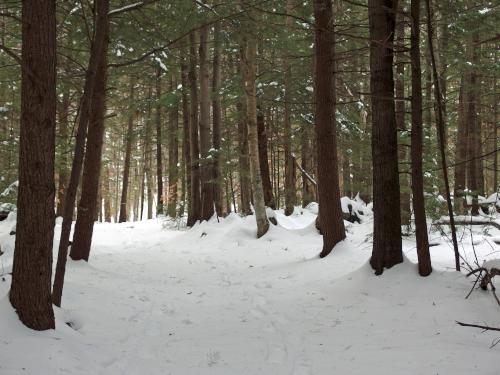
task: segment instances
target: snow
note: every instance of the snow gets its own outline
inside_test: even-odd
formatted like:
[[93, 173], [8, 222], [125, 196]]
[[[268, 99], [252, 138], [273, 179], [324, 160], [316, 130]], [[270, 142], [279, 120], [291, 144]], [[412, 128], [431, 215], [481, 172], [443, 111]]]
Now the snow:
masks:
[[[464, 298], [474, 281], [453, 270], [453, 252], [446, 237], [436, 232], [430, 233], [434, 271], [427, 279], [417, 276], [415, 241], [410, 237], [404, 237], [405, 262], [376, 277], [367, 263], [371, 252], [372, 218], [367, 210], [363, 224], [346, 223], [348, 236], [326, 259], [317, 258], [323, 241], [314, 228], [315, 213], [313, 205], [305, 209], [298, 208], [288, 218], [280, 211], [273, 212], [278, 224], [259, 240], [255, 238], [256, 228], [253, 216], [242, 218], [235, 214], [195, 225], [191, 230], [177, 230], [161, 220], [116, 224], [96, 224], [90, 263], [68, 261], [62, 309], [56, 309], [56, 331], [34, 332], [22, 326], [7, 299], [10, 277], [5, 273], [0, 284], [0, 375], [25, 374], [47, 375], [68, 374], [278, 374], [498, 374], [499, 346], [488, 349], [499, 333], [463, 328], [455, 324], [455, 320], [500, 326], [500, 310], [489, 292], [475, 291], [468, 300]], [[465, 258], [471, 258], [472, 241], [480, 261], [498, 258], [499, 246], [489, 241], [489, 236], [500, 236], [500, 231], [494, 228], [487, 235], [475, 226], [472, 239], [468, 228], [459, 234]], [[11, 247], [0, 259], [7, 264], [12, 257], [14, 237], [6, 233], [16, 221], [13, 213], [0, 227], [1, 249]], [[59, 236], [60, 224], [58, 220], [55, 239]]]

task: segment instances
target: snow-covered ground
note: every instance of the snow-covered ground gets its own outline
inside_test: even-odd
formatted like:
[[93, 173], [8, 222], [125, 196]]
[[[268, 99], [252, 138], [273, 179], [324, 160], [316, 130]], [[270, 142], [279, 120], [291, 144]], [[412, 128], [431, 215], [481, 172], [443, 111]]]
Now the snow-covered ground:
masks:
[[[253, 217], [241, 218], [235, 215], [195, 226], [190, 231], [170, 229], [160, 220], [120, 224], [96, 224], [90, 263], [69, 261], [62, 310], [56, 310], [57, 328], [51, 332], [34, 332], [23, 327], [7, 300], [10, 276], [0, 280], [0, 374], [55, 374], [181, 374], [289, 374], [293, 375], [308, 374], [499, 374], [500, 344], [489, 349], [500, 334], [457, 326], [455, 320], [500, 326], [500, 309], [489, 292], [477, 291], [465, 299], [473, 281], [453, 271], [453, 252], [447, 240], [436, 232], [431, 232], [434, 271], [429, 278], [418, 277], [414, 263], [416, 256], [414, 240], [410, 237], [403, 240], [407, 260], [377, 278], [367, 264], [371, 250], [371, 222], [368, 216], [363, 224], [348, 224], [348, 238], [325, 259], [317, 258], [322, 242], [314, 227], [315, 214], [307, 210], [297, 210], [292, 218], [276, 213], [279, 224], [260, 240], [254, 238], [255, 226]], [[500, 231], [491, 229], [485, 234], [482, 227], [475, 227], [473, 240], [468, 229], [461, 229], [462, 251], [471, 260], [473, 242], [480, 260], [499, 256], [500, 248], [490, 238], [500, 235]], [[5, 254], [0, 259], [0, 273], [10, 271], [14, 236], [8, 236], [12, 222], [1, 222], [0, 243]]]

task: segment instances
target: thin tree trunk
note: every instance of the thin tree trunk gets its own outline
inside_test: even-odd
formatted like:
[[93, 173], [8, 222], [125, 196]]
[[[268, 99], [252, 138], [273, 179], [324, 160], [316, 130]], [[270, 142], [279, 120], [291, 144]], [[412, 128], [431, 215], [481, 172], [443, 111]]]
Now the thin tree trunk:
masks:
[[[283, 59], [284, 81], [284, 146], [285, 168], [285, 215], [288, 216], [293, 213], [296, 202], [296, 181], [295, 164], [292, 155], [292, 138], [291, 115], [290, 105], [291, 97], [291, 86], [292, 78], [291, 69], [288, 56], [288, 51], [286, 51]], [[291, 28], [293, 20], [291, 16], [294, 0], [287, 0], [286, 5], [286, 11], [287, 15], [285, 21], [285, 28], [290, 32], [292, 32]]]
[[22, 11], [21, 117], [20, 147], [19, 158], [19, 178], [17, 226], [11, 288], [9, 296], [11, 303], [24, 325], [35, 330], [55, 329], [54, 314], [51, 301], [52, 250], [54, 230], [54, 205], [55, 191], [54, 180], [56, 113], [56, 24], [54, 0], [41, 0], [34, 2], [22, 2]]
[[345, 231], [340, 202], [340, 198], [337, 150], [337, 141], [335, 127], [335, 115], [334, 40], [332, 4], [332, 0], [314, 0], [314, 15], [316, 24], [315, 31], [315, 95], [316, 103], [315, 110], [317, 154], [319, 213], [319, 221], [323, 238], [323, 247], [319, 257], [324, 257], [330, 254], [336, 244], [345, 238]]
[[192, 217], [192, 205], [190, 200], [191, 184], [191, 162], [190, 139], [190, 111], [188, 97], [188, 68], [184, 57], [181, 62], [181, 71], [182, 93], [183, 130], [183, 143], [182, 147], [183, 159], [183, 178], [184, 180], [182, 192], [182, 204], [180, 212], [180, 216], [183, 214], [185, 209], [187, 200], [189, 199], [188, 208], [188, 217]]
[[249, 161], [248, 136], [248, 132], [246, 124], [247, 120], [247, 117], [244, 110], [245, 106], [239, 101], [236, 106], [239, 117], [237, 126], [238, 128], [239, 161], [240, 194], [240, 198], [241, 204], [239, 210], [242, 215], [249, 215], [252, 213], [250, 205], [251, 197], [249, 172], [250, 168]]
[[201, 188], [201, 220], [209, 220], [213, 215], [214, 211], [213, 188], [213, 164], [210, 155], [211, 142], [210, 127], [210, 101], [209, 76], [208, 46], [209, 26], [203, 26], [200, 30], [200, 44], [199, 49], [200, 71], [200, 119], [199, 123], [200, 139], [200, 147], [201, 159], [200, 166]]
[[70, 90], [65, 84], [64, 88], [58, 114], [59, 122], [59, 127], [58, 131], [60, 139], [60, 155], [58, 173], [58, 180], [57, 201], [56, 216], [62, 216], [64, 213], [64, 198], [68, 182], [68, 151], [70, 142], [70, 138], [68, 134], [69, 124]]
[[213, 146], [215, 150], [213, 165], [213, 198], [215, 205], [217, 216], [223, 216], [223, 200], [222, 185], [223, 181], [222, 172], [222, 161], [221, 138], [221, 101], [220, 97], [221, 73], [220, 61], [221, 49], [220, 23], [216, 23], [214, 27], [214, 45], [213, 68], [212, 93], [213, 130]]
[[449, 216], [455, 259], [455, 266], [457, 271], [460, 271], [460, 258], [458, 248], [458, 243], [456, 235], [456, 231], [450, 192], [450, 187], [448, 179], [448, 174], [445, 150], [445, 127], [442, 109], [442, 100], [435, 58], [434, 56], [433, 41], [432, 37], [433, 31], [431, 20], [431, 7], [430, 0], [425, 0], [427, 13], [428, 39], [428, 43], [431, 61], [434, 85], [435, 90], [434, 91], [437, 107], [436, 111], [437, 117], [437, 122], [441, 160], [441, 165], [443, 173], [447, 204]]
[[156, 158], [157, 180], [157, 214], [159, 215], [164, 213], [164, 190], [163, 186], [162, 143], [162, 109], [161, 98], [162, 94], [161, 89], [161, 79], [162, 69], [158, 65], [156, 75], [156, 102], [155, 114], [156, 136]]
[[403, 261], [401, 235], [400, 196], [398, 168], [397, 129], [395, 114], [393, 64], [393, 43], [395, 28], [395, 18], [397, 7], [396, 1], [390, 0], [369, 0], [370, 60], [372, 112], [372, 143], [374, 224], [373, 247], [372, 256], [370, 262], [377, 275], [382, 275], [384, 268], [389, 268]]
[[109, 166], [107, 163], [105, 167], [104, 192], [104, 221], [107, 222], [111, 222], [111, 200], [110, 193], [111, 195], [110, 182], [110, 173]]
[[194, 31], [192, 31], [189, 38], [190, 44], [190, 66], [188, 76], [189, 80], [190, 92], [190, 138], [191, 172], [191, 180], [190, 203], [192, 207], [190, 211], [191, 216], [188, 215], [187, 226], [193, 226], [201, 218], [201, 214], [200, 175], [200, 157], [198, 135], [198, 96], [196, 70], [197, 61], [195, 45], [196, 43], [196, 35]]
[[[131, 160], [132, 146], [134, 139], [134, 122], [135, 112], [130, 112], [128, 120], [128, 124], [126, 138], [126, 145], [124, 165], [123, 171], [122, 190], [120, 206], [119, 222], [127, 222], [127, 217], [128, 193], [129, 183], [130, 166]], [[134, 88], [135, 82], [134, 78], [131, 77], [130, 85], [129, 108], [133, 108], [134, 104]]]
[[466, 182], [466, 165], [465, 160], [467, 160], [467, 126], [465, 118], [465, 104], [466, 102], [464, 86], [464, 77], [462, 74], [459, 92], [458, 124], [457, 133], [457, 137], [455, 149], [454, 183], [454, 200], [455, 210], [462, 213], [465, 213], [464, 199]]
[[96, 3], [96, 22], [95, 37], [92, 44], [89, 62], [87, 70], [83, 94], [81, 99], [78, 128], [75, 140], [75, 148], [70, 178], [65, 197], [63, 221], [61, 231], [56, 269], [52, 294], [52, 301], [57, 306], [61, 305], [65, 271], [73, 215], [78, 187], [84, 159], [87, 129], [89, 125], [89, 119], [91, 112], [91, 102], [93, 98], [98, 75], [98, 69], [108, 50], [109, 20], [108, 14], [109, 8], [109, 0], [98, 0]]
[[270, 177], [268, 155], [268, 144], [265, 120], [265, 117], [262, 109], [258, 107], [257, 118], [258, 135], [259, 149], [259, 157], [261, 176], [262, 180], [264, 197], [265, 205], [273, 210], [277, 209], [274, 200], [271, 181]]
[[432, 271], [426, 220], [423, 176], [422, 157], [423, 138], [422, 103], [421, 67], [420, 60], [420, 0], [411, 0], [411, 48], [410, 52], [411, 60], [412, 82], [412, 110], [411, 151], [412, 183], [411, 183], [413, 199], [412, 199], [415, 221], [419, 275], [423, 276], [428, 276]]
[[[173, 218], [176, 217], [178, 181], [179, 172], [178, 161], [179, 157], [178, 148], [178, 105], [176, 102], [169, 111], [169, 143], [168, 176], [168, 215]], [[172, 74], [170, 86], [171, 90], [174, 90], [176, 86], [175, 74]]]
[[249, 37], [246, 42], [246, 47], [242, 56], [242, 64], [244, 80], [244, 86], [246, 101], [247, 124], [248, 134], [248, 143], [251, 181], [253, 196], [254, 209], [257, 225], [257, 239], [266, 234], [269, 228], [269, 223], [266, 213], [262, 183], [260, 168], [258, 144], [257, 113], [256, 90], [256, 86], [255, 82], [256, 78], [255, 68], [256, 52], [256, 41], [253, 37]]
[[147, 219], [152, 219], [153, 215], [153, 203], [154, 199], [153, 190], [153, 181], [152, 158], [152, 131], [151, 116], [152, 110], [151, 106], [152, 92], [152, 88], [149, 84], [148, 93], [148, 102], [147, 117], [145, 121], [145, 167], [146, 184], [147, 198]]
[[[97, 201], [100, 173], [101, 157], [102, 153], [104, 129], [104, 117], [106, 109], [107, 62], [107, 47], [103, 52], [97, 69], [96, 80], [92, 97], [86, 149], [82, 180], [82, 193], [78, 207], [78, 211], [73, 241], [71, 248], [70, 255], [73, 260], [83, 260], [88, 261], [91, 247], [95, 214], [97, 207]], [[108, 21], [106, 31], [106, 46], [108, 45], [109, 27]]]

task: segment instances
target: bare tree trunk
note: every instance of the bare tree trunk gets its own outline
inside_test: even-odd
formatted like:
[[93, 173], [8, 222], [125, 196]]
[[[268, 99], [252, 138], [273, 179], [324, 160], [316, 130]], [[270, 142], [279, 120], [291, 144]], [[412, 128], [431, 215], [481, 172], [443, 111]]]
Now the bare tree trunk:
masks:
[[[284, 136], [285, 177], [285, 215], [288, 216], [293, 213], [296, 202], [296, 181], [295, 164], [292, 155], [292, 134], [290, 106], [291, 96], [291, 83], [292, 79], [291, 74], [291, 69], [288, 57], [288, 50], [283, 58], [284, 82]], [[294, 0], [287, 0], [286, 5], [286, 10], [287, 14], [285, 22], [285, 26], [289, 32], [292, 32], [291, 28], [293, 20], [291, 16], [290, 16], [293, 10]]]
[[162, 68], [158, 65], [156, 73], [156, 102], [157, 100], [155, 111], [156, 139], [156, 158], [157, 180], [157, 214], [159, 215], [164, 213], [164, 199], [163, 176], [162, 143], [162, 109], [161, 98], [162, 94], [161, 89], [161, 80]]
[[[122, 190], [120, 205], [119, 223], [127, 221], [128, 189], [129, 185], [130, 166], [131, 160], [132, 146], [134, 139], [134, 123], [135, 111], [129, 114], [127, 132], [125, 141], [126, 145], [124, 165], [123, 171]], [[129, 108], [133, 108], [134, 104], [134, 88], [135, 82], [134, 78], [131, 78], [130, 85]]]
[[411, 147], [412, 193], [413, 197], [412, 201], [415, 220], [417, 248], [419, 274], [422, 276], [428, 276], [432, 271], [426, 220], [423, 175], [422, 159], [423, 137], [422, 103], [421, 65], [420, 60], [420, 0], [411, 0], [411, 48], [410, 52], [411, 60], [412, 82], [412, 114]]
[[200, 164], [201, 190], [201, 220], [209, 220], [213, 215], [214, 211], [213, 188], [213, 164], [210, 155], [211, 142], [210, 129], [210, 100], [209, 77], [208, 45], [209, 27], [204, 25], [200, 30], [200, 44], [199, 48], [200, 70], [200, 119], [199, 123], [201, 163]]
[[240, 197], [241, 205], [239, 209], [240, 213], [244, 215], [249, 215], [252, 213], [250, 205], [251, 197], [250, 177], [249, 175], [250, 167], [249, 163], [248, 132], [246, 123], [247, 121], [247, 117], [244, 110], [245, 106], [239, 101], [236, 106], [239, 117], [237, 126], [238, 126], [239, 157], [239, 167], [240, 189]]
[[152, 139], [151, 108], [152, 90], [151, 85], [149, 85], [148, 92], [148, 102], [147, 117], [145, 121], [145, 167], [146, 188], [147, 194], [147, 219], [152, 219], [153, 215], [153, 203], [154, 199], [153, 190], [153, 182], [152, 159]]
[[55, 194], [54, 177], [56, 114], [56, 24], [54, 0], [41, 0], [34, 2], [22, 2], [22, 13], [21, 118], [20, 148], [19, 157], [19, 178], [17, 226], [11, 288], [9, 298], [23, 324], [34, 330], [55, 329], [54, 314], [51, 301], [52, 250], [54, 230], [54, 200]]
[[187, 226], [193, 226], [201, 218], [201, 214], [200, 175], [200, 157], [198, 135], [198, 96], [196, 72], [196, 68], [197, 62], [195, 45], [196, 43], [196, 33], [191, 31], [189, 40], [190, 42], [190, 66], [188, 75], [190, 88], [190, 144], [191, 166], [191, 187], [190, 196], [191, 216], [188, 215]]
[[255, 68], [256, 50], [256, 40], [250, 36], [246, 42], [246, 47], [242, 56], [242, 64], [246, 102], [249, 156], [251, 181], [252, 187], [254, 208], [257, 225], [257, 239], [266, 234], [269, 228], [269, 223], [266, 213], [260, 168], [258, 142], [257, 115], [256, 88], [255, 80], [256, 78]]
[[[106, 109], [107, 62], [107, 49], [104, 50], [97, 69], [96, 80], [92, 97], [86, 149], [82, 180], [82, 192], [78, 207], [78, 211], [73, 241], [71, 248], [70, 255], [73, 260], [83, 260], [88, 261], [91, 247], [98, 192], [100, 174], [100, 170], [104, 130], [104, 117]], [[106, 31], [106, 46], [108, 45], [109, 25], [108, 21]]]
[[183, 176], [182, 203], [180, 215], [184, 213], [186, 202], [189, 198], [188, 208], [189, 212], [187, 217], [192, 217], [192, 205], [190, 200], [191, 184], [191, 162], [190, 139], [190, 111], [188, 99], [188, 68], [184, 57], [181, 62], [181, 71], [182, 93], [183, 130], [183, 143], [182, 147], [183, 159]]
[[85, 146], [87, 130], [89, 123], [89, 119], [91, 112], [91, 104], [94, 94], [94, 88], [97, 82], [98, 70], [101, 61], [107, 53], [108, 46], [109, 24], [109, 19], [108, 15], [109, 7], [109, 0], [98, 0], [96, 3], [96, 21], [95, 38], [92, 44], [89, 62], [86, 74], [84, 89], [80, 104], [80, 108], [78, 128], [75, 140], [75, 148], [70, 178], [65, 197], [63, 221], [61, 231], [56, 269], [52, 295], [52, 301], [57, 306], [61, 305], [65, 271], [73, 214], [80, 177], [82, 171], [85, 152]]
[[467, 126], [465, 118], [465, 104], [466, 102], [464, 86], [464, 76], [462, 75], [461, 79], [459, 95], [458, 124], [455, 151], [454, 182], [454, 203], [456, 211], [464, 213], [464, 201], [463, 201], [465, 193], [466, 177], [466, 173], [467, 147], [468, 142], [467, 137]]
[[[404, 48], [405, 29], [404, 26], [406, 21], [401, 15], [400, 19], [396, 19], [395, 45], [397, 52], [395, 57], [396, 61], [395, 93], [396, 99], [395, 105], [396, 117], [396, 125], [400, 136], [399, 138], [401, 143], [398, 147], [398, 155], [400, 163], [406, 163], [407, 159], [407, 143], [405, 119], [406, 108], [405, 104], [404, 75], [404, 68], [405, 64], [403, 52]], [[411, 220], [410, 186], [407, 172], [399, 174], [401, 202], [400, 200], [401, 218], [401, 224], [410, 226]]]
[[257, 113], [257, 119], [259, 150], [259, 157], [261, 176], [262, 180], [264, 197], [265, 205], [270, 208], [274, 210], [276, 209], [276, 204], [275, 204], [273, 195], [269, 169], [268, 154], [268, 144], [265, 120], [264, 114], [261, 108], [258, 108]]
[[220, 59], [221, 51], [220, 28], [220, 23], [216, 23], [214, 27], [214, 45], [213, 68], [212, 93], [213, 128], [213, 146], [215, 151], [213, 163], [213, 196], [216, 212], [218, 216], [222, 216], [224, 212], [223, 207], [223, 200], [222, 185], [223, 181], [222, 172], [222, 161], [221, 138], [221, 109], [220, 90], [221, 74]]
[[425, 0], [427, 15], [428, 39], [428, 43], [431, 61], [434, 85], [434, 92], [437, 105], [436, 111], [437, 117], [437, 122], [441, 160], [441, 165], [443, 173], [444, 182], [446, 193], [446, 197], [451, 229], [453, 248], [454, 246], [455, 264], [456, 270], [460, 272], [460, 260], [453, 210], [450, 192], [450, 187], [448, 179], [448, 173], [445, 149], [445, 127], [442, 109], [442, 100], [435, 58], [434, 56], [433, 41], [432, 37], [433, 31], [431, 20], [431, 5], [430, 0]]
[[[176, 217], [178, 181], [179, 172], [178, 161], [179, 157], [178, 146], [178, 106], [176, 102], [169, 111], [169, 136], [168, 183], [168, 215], [173, 218]], [[172, 74], [170, 86], [171, 90], [174, 90], [176, 86], [175, 74]]]
[[395, 115], [393, 65], [393, 41], [395, 29], [395, 18], [397, 7], [396, 1], [390, 0], [369, 0], [370, 59], [372, 114], [372, 151], [373, 173], [374, 232], [372, 256], [370, 262], [377, 275], [382, 275], [384, 268], [389, 268], [403, 261], [401, 237], [400, 197], [398, 167], [397, 130]]
[[69, 117], [70, 95], [69, 87], [65, 84], [58, 113], [59, 123], [59, 127], [58, 131], [60, 139], [60, 156], [58, 172], [58, 180], [57, 201], [56, 216], [62, 216], [64, 212], [64, 197], [68, 182], [68, 155], [70, 140], [68, 132], [69, 128]]
[[109, 166], [110, 165], [106, 164], [105, 169], [104, 190], [104, 221], [107, 222], [111, 222], [111, 200], [110, 193], [111, 195], [110, 182], [110, 173]]
[[345, 238], [345, 231], [340, 202], [340, 197], [337, 152], [337, 143], [335, 127], [335, 115], [334, 44], [332, 0], [314, 0], [315, 34], [315, 93], [316, 105], [315, 109], [317, 153], [318, 183], [318, 190], [320, 211], [318, 216], [323, 236], [323, 248], [319, 257], [324, 257], [330, 254], [336, 244]]

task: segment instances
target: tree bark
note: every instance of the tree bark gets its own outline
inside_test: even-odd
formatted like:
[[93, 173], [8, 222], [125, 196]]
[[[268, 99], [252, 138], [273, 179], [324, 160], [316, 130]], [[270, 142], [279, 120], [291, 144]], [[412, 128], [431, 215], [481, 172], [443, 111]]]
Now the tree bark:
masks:
[[462, 213], [465, 213], [465, 206], [464, 201], [466, 181], [466, 165], [465, 161], [467, 160], [467, 125], [465, 117], [465, 102], [466, 102], [464, 86], [465, 82], [464, 77], [462, 74], [459, 92], [459, 100], [457, 136], [455, 150], [454, 182], [454, 202], [455, 210]]
[[62, 216], [64, 213], [64, 198], [68, 182], [68, 151], [70, 143], [70, 138], [68, 133], [69, 127], [69, 113], [70, 101], [70, 91], [68, 86], [64, 84], [64, 89], [58, 113], [59, 125], [58, 131], [60, 140], [60, 155], [58, 173], [58, 180], [57, 201], [56, 216]]
[[415, 220], [418, 263], [419, 274], [422, 276], [428, 276], [432, 271], [426, 220], [424, 189], [422, 159], [423, 135], [422, 102], [421, 68], [420, 57], [420, 0], [411, 0], [411, 48], [410, 52], [411, 60], [412, 84], [412, 111], [411, 116], [412, 120], [411, 141], [412, 193], [413, 197], [412, 201]]
[[200, 71], [200, 119], [199, 123], [200, 139], [200, 149], [201, 159], [200, 166], [201, 188], [201, 220], [209, 220], [213, 215], [214, 211], [213, 188], [213, 165], [210, 153], [211, 144], [210, 125], [210, 101], [209, 76], [208, 46], [209, 26], [203, 26], [200, 30], [200, 44], [199, 49]]
[[152, 129], [151, 116], [152, 110], [151, 106], [152, 92], [152, 88], [149, 84], [148, 93], [148, 98], [147, 117], [145, 120], [145, 167], [146, 189], [147, 195], [147, 218], [148, 220], [153, 218], [153, 203], [154, 199], [153, 188], [153, 180], [152, 157]]
[[268, 156], [268, 143], [265, 120], [265, 117], [262, 109], [258, 107], [257, 116], [258, 137], [259, 153], [259, 157], [261, 176], [263, 187], [265, 205], [273, 210], [277, 209], [274, 200], [271, 181], [270, 176]]
[[323, 237], [323, 247], [319, 257], [324, 257], [330, 254], [336, 244], [345, 238], [345, 231], [340, 200], [339, 179], [337, 153], [337, 143], [335, 127], [335, 117], [334, 44], [332, 0], [314, 0], [315, 34], [315, 116], [316, 124], [315, 128], [317, 147], [317, 164], [319, 211], [319, 220]]
[[191, 216], [188, 215], [187, 226], [193, 226], [201, 217], [201, 208], [200, 181], [200, 158], [198, 134], [198, 96], [196, 70], [197, 61], [195, 45], [196, 43], [196, 35], [194, 31], [190, 33], [190, 64], [188, 76], [190, 89], [190, 134], [191, 176], [190, 204], [193, 208], [190, 210]]
[[11, 289], [9, 295], [10, 301], [24, 325], [35, 330], [55, 329], [54, 314], [51, 301], [52, 250], [54, 230], [54, 200], [55, 196], [54, 175], [55, 152], [56, 110], [56, 21], [54, 0], [41, 0], [34, 2], [22, 1], [22, 45], [21, 86], [21, 130], [20, 135], [18, 207], [16, 237]]
[[[125, 141], [126, 145], [124, 165], [123, 171], [122, 190], [120, 205], [120, 212], [118, 221], [121, 223], [127, 221], [128, 189], [129, 185], [130, 166], [131, 160], [132, 146], [134, 138], [134, 123], [135, 111], [129, 114], [127, 132]], [[133, 108], [134, 104], [134, 88], [135, 82], [133, 78], [131, 78], [130, 85], [129, 108]]]
[[248, 132], [246, 123], [247, 121], [245, 106], [241, 101], [236, 104], [237, 111], [239, 115], [237, 127], [238, 127], [239, 168], [240, 188], [240, 201], [241, 205], [239, 209], [240, 213], [244, 215], [249, 215], [252, 213], [250, 205], [251, 197], [250, 177], [249, 175], [250, 167], [249, 163]]
[[[292, 138], [291, 115], [290, 105], [291, 97], [291, 86], [292, 80], [291, 68], [289, 62], [289, 54], [287, 50], [283, 59], [284, 81], [284, 140], [285, 174], [285, 210], [284, 212], [287, 217], [293, 213], [296, 202], [296, 181], [295, 164], [292, 155]], [[292, 32], [291, 27], [293, 20], [291, 16], [294, 0], [287, 0], [286, 5], [286, 11], [287, 15], [285, 21], [285, 28], [290, 32]]]
[[188, 217], [192, 217], [192, 205], [190, 200], [191, 184], [191, 162], [190, 139], [190, 110], [188, 96], [188, 67], [185, 58], [182, 58], [181, 65], [182, 100], [183, 124], [183, 137], [182, 152], [184, 161], [182, 165], [183, 171], [182, 175], [183, 179], [182, 199], [181, 200], [182, 204], [179, 215], [183, 215], [185, 209], [187, 200], [189, 199], [188, 206]]
[[57, 306], [61, 305], [65, 271], [73, 214], [80, 177], [82, 171], [85, 152], [85, 146], [87, 130], [91, 111], [91, 101], [93, 100], [94, 90], [97, 80], [97, 71], [102, 58], [107, 54], [109, 29], [109, 19], [108, 15], [109, 7], [109, 0], [98, 0], [96, 3], [96, 15], [95, 37], [92, 44], [89, 62], [86, 75], [83, 94], [81, 99], [78, 128], [75, 140], [75, 147], [70, 178], [65, 197], [63, 221], [61, 231], [56, 269], [53, 288], [52, 297], [53, 303]]
[[392, 0], [369, 0], [370, 60], [372, 115], [372, 151], [373, 173], [374, 232], [372, 256], [370, 262], [377, 275], [382, 275], [384, 268], [389, 268], [403, 261], [401, 238], [400, 196], [398, 169], [397, 129], [395, 116], [393, 64], [393, 43], [395, 28], [396, 2]]
[[[78, 209], [77, 219], [75, 225], [75, 230], [70, 255], [73, 260], [83, 260], [88, 261], [91, 247], [95, 214], [97, 207], [97, 200], [100, 174], [100, 170], [104, 130], [104, 119], [106, 108], [107, 64], [107, 48], [104, 49], [97, 69], [96, 82], [92, 98], [86, 149], [82, 180], [82, 191]], [[106, 46], [108, 45], [109, 31], [109, 21], [106, 30]]]
[[257, 239], [266, 234], [269, 228], [269, 223], [266, 213], [262, 183], [260, 168], [258, 144], [257, 114], [256, 87], [255, 81], [256, 77], [255, 69], [256, 49], [256, 41], [253, 37], [249, 37], [246, 42], [246, 46], [242, 55], [242, 64], [244, 80], [244, 86], [246, 101], [247, 124], [248, 134], [248, 143], [251, 181], [255, 216], [257, 224]]
[[217, 216], [223, 216], [224, 212], [223, 205], [223, 194], [222, 185], [223, 181], [222, 170], [221, 130], [221, 101], [220, 97], [221, 73], [220, 59], [221, 51], [220, 23], [216, 23], [214, 27], [214, 45], [213, 68], [212, 93], [213, 130], [213, 146], [215, 150], [213, 164], [213, 198], [215, 205]]
[[[169, 110], [169, 131], [168, 170], [168, 215], [172, 218], [176, 217], [178, 181], [179, 172], [178, 161], [179, 157], [178, 146], [178, 105], [176, 101]], [[175, 74], [172, 74], [170, 85], [171, 91], [175, 90], [176, 85]]]
[[162, 109], [161, 98], [162, 94], [161, 87], [161, 82], [162, 68], [158, 65], [156, 73], [156, 103], [155, 114], [156, 136], [156, 159], [157, 181], [157, 214], [160, 215], [164, 213], [164, 199], [163, 176], [162, 142]]

